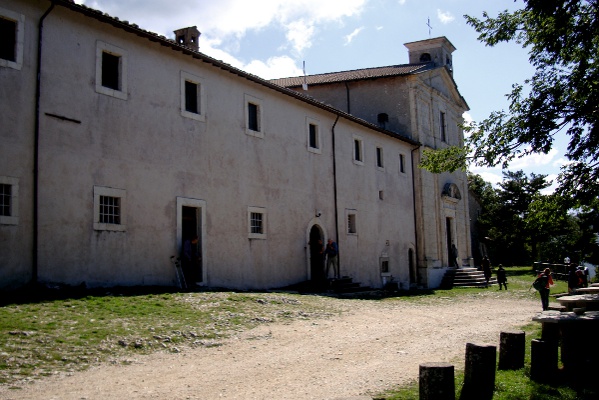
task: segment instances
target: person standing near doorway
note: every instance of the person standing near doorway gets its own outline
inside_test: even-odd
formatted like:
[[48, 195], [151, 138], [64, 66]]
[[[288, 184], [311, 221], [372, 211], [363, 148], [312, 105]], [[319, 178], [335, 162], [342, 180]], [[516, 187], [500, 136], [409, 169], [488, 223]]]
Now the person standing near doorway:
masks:
[[333, 266], [334, 278], [339, 279], [340, 277], [338, 257], [338, 248], [337, 243], [332, 240], [333, 239], [328, 239], [327, 244], [325, 251], [327, 258], [325, 277], [328, 279], [329, 275], [329, 271], [332, 264]]
[[183, 261], [182, 265], [185, 278], [185, 280], [188, 286], [196, 281], [196, 277], [199, 260], [198, 247], [199, 237], [196, 235], [191, 238], [192, 239], [188, 239], [184, 242], [183, 251]]

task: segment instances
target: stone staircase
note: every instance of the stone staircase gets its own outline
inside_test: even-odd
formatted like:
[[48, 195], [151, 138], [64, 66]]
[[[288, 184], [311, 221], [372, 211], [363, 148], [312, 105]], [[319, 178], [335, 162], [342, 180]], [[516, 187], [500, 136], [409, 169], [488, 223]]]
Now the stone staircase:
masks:
[[374, 290], [371, 287], [363, 286], [358, 282], [354, 282], [352, 278], [347, 276], [344, 276], [338, 279], [330, 279], [330, 289], [335, 293], [343, 294], [352, 293], [357, 293], [370, 291]]
[[451, 269], [446, 272], [441, 283], [440, 288], [445, 289], [450, 289], [454, 287], [485, 287], [497, 284], [496, 278], [492, 276], [488, 285], [485, 279], [482, 271], [477, 270], [477, 268], [469, 267], [462, 267], [455, 269]]

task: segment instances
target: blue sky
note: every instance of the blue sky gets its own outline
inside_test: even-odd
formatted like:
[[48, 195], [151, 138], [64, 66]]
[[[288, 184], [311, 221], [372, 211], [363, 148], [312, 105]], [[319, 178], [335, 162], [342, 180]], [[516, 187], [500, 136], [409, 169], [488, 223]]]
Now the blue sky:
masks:
[[[457, 49], [453, 55], [454, 77], [459, 90], [471, 108], [465, 117], [478, 122], [495, 110], [507, 109], [508, 104], [505, 95], [510, 92], [513, 83], [521, 83], [533, 73], [526, 50], [514, 44], [503, 44], [490, 48], [477, 41], [477, 33], [465, 22], [464, 14], [482, 18], [484, 11], [495, 17], [501, 10], [519, 8], [523, 1], [503, 0], [292, 0], [189, 0], [183, 1], [161, 0], [76, 0], [81, 3], [170, 38], [174, 38], [173, 29], [196, 25], [202, 34], [199, 41], [200, 51], [241, 69], [267, 79], [301, 75], [304, 60], [307, 74], [313, 74], [408, 63], [408, 53], [403, 44], [432, 37], [446, 36]], [[528, 157], [512, 163], [510, 169], [549, 175], [549, 179], [554, 178], [564, 161], [565, 143], [558, 141], [551, 154]], [[487, 181], [495, 183], [501, 180], [501, 170], [497, 168], [488, 169], [470, 168], [473, 172], [481, 174]], [[428, 20], [432, 28], [429, 34]]]

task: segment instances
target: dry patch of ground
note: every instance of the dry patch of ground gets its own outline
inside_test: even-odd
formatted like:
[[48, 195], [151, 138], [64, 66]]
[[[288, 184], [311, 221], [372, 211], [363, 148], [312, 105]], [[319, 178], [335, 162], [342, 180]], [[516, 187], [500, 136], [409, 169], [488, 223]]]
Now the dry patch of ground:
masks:
[[510, 296], [507, 292], [490, 291], [479, 295], [413, 300], [354, 300], [319, 297], [315, 299], [325, 308], [339, 311], [312, 318], [296, 318], [286, 323], [265, 321], [256, 328], [238, 333], [229, 338], [173, 354], [157, 353], [132, 359], [125, 365], [103, 365], [86, 371], [54, 376], [26, 385], [20, 389], [0, 388], [0, 398], [9, 399], [206, 399], [339, 399], [378, 393], [395, 386], [417, 379], [419, 364], [427, 362], [452, 362], [458, 369], [462, 368], [466, 342], [498, 344], [500, 332], [528, 324], [540, 307], [538, 301]]

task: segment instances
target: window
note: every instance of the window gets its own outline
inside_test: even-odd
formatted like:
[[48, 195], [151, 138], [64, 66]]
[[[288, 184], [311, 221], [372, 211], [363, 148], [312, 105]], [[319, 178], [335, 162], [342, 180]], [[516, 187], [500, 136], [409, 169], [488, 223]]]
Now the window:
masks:
[[19, 188], [18, 179], [4, 176], [0, 176], [0, 225], [18, 225], [18, 192]]
[[444, 112], [440, 112], [440, 137], [443, 142], [446, 142], [446, 116]]
[[356, 211], [354, 210], [346, 210], [347, 229], [347, 233], [353, 235], [357, 234], [356, 217]]
[[400, 173], [405, 173], [405, 158], [403, 154], [399, 154], [399, 169]]
[[16, 61], [16, 43], [17, 25], [16, 21], [9, 20], [4, 18], [0, 18], [0, 37], [3, 39], [0, 43], [0, 58], [12, 62]]
[[126, 231], [125, 218], [125, 210], [126, 194], [125, 190], [106, 187], [94, 186], [94, 230], [119, 231]]
[[96, 49], [96, 92], [118, 98], [123, 100], [127, 100], [127, 54], [124, 50], [110, 44], [98, 41]]
[[383, 149], [380, 147], [376, 147], [376, 164], [378, 168], [384, 168], [383, 157]]
[[0, 67], [5, 67], [20, 70], [22, 66], [23, 62], [24, 28], [25, 16], [2, 8], [0, 8]]
[[353, 159], [355, 164], [363, 165], [363, 142], [361, 138], [354, 136], [353, 149]]
[[120, 84], [119, 80], [120, 74], [120, 65], [121, 57], [104, 51], [102, 54], [102, 73], [101, 82], [102, 86], [111, 89], [119, 91], [120, 89]]
[[115, 224], [120, 225], [121, 221], [121, 212], [120, 199], [119, 197], [105, 196], [100, 196], [99, 203], [100, 201], [99, 220], [100, 223], [111, 224]]
[[262, 104], [261, 100], [249, 95], [245, 95], [246, 132], [247, 134], [258, 137], [263, 138], [262, 113]]
[[248, 129], [252, 130], [253, 131], [259, 131], [259, 106], [256, 104], [252, 103], [248, 103]]
[[266, 209], [258, 207], [248, 207], [248, 215], [249, 237], [251, 239], [266, 239]]
[[311, 118], [306, 118], [307, 132], [308, 150], [314, 153], [321, 154], [321, 142], [318, 121]]
[[384, 200], [384, 192], [385, 191], [381, 190], [377, 193], [379, 193], [379, 198], [380, 200]]
[[205, 106], [204, 91], [202, 82], [202, 78], [195, 76], [181, 70], [181, 112], [182, 116], [201, 121], [205, 121]]

